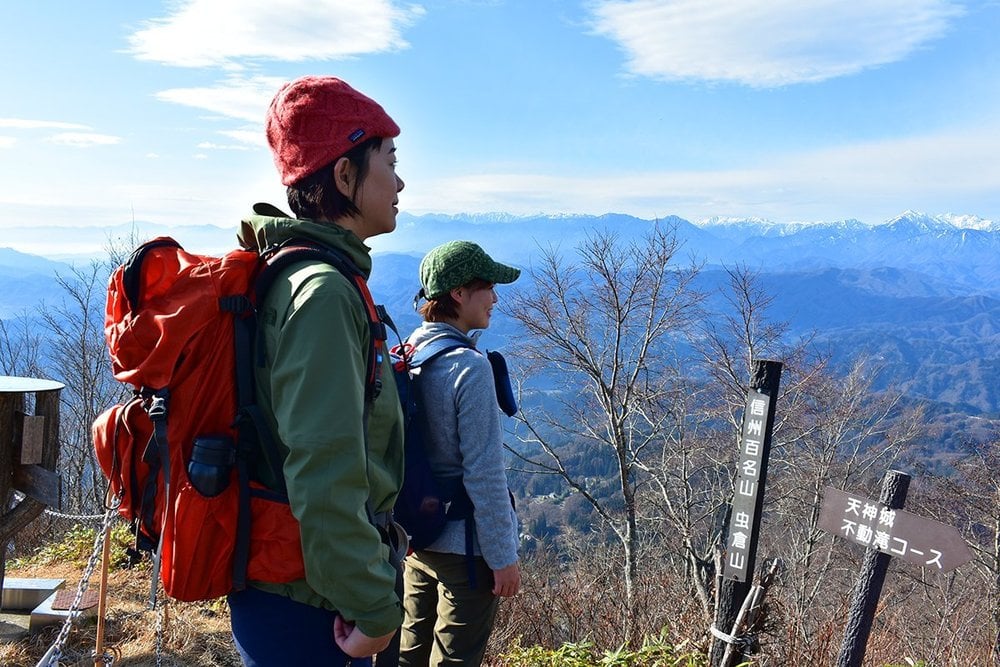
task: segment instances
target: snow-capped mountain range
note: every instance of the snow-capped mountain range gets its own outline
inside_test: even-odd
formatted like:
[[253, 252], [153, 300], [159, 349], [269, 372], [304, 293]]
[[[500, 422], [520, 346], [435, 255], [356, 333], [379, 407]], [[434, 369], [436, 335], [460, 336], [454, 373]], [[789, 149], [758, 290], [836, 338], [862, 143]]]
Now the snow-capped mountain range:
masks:
[[[625, 243], [638, 243], [657, 224], [671, 227], [682, 245], [678, 260], [702, 265], [699, 287], [709, 292], [726, 283], [725, 269], [740, 265], [755, 269], [765, 293], [773, 297], [772, 317], [788, 323], [791, 334], [806, 336], [833, 352], [836, 361], [846, 364], [858, 354], [885, 364], [884, 382], [902, 386], [911, 396], [932, 400], [966, 414], [1000, 416], [1000, 223], [972, 215], [929, 215], [908, 211], [877, 226], [853, 220], [781, 223], [751, 218], [712, 218], [694, 223], [675, 216], [655, 221], [618, 214], [601, 215], [517, 216], [503, 214], [399, 216], [395, 233], [370, 239], [375, 253], [371, 290], [387, 307], [403, 331], [416, 322], [411, 303], [417, 288], [418, 259], [431, 247], [453, 239], [474, 239], [498, 259], [524, 268], [528, 277], [538, 252], [553, 249], [571, 261], [577, 245], [595, 232], [611, 232]], [[28, 227], [8, 229], [5, 237], [16, 249], [0, 248], [0, 320], [31, 312], [65, 297], [54, 274], [72, 278], [70, 260], [83, 267], [93, 258], [105, 259], [107, 242], [171, 234], [191, 252], [219, 254], [235, 246], [235, 227], [204, 225], [169, 228], [141, 222], [98, 229]], [[501, 339], [514, 334], [499, 317], [489, 336]]]
[[[784, 235], [793, 234], [811, 227], [831, 227], [837, 229], [867, 229], [874, 227], [853, 219], [825, 222], [792, 222], [780, 223], [757, 217], [745, 218], [716, 216], [694, 222], [698, 226], [706, 228], [719, 228], [734, 227], [748, 229], [756, 229], [759, 233]], [[937, 215], [930, 215], [908, 210], [878, 226], [913, 225], [922, 227], [929, 231], [934, 229], [945, 230], [952, 228], [991, 232], [1000, 231], [1000, 222], [987, 219], [974, 215], [960, 215], [948, 213]]]
[[[542, 247], [570, 248], [595, 230], [610, 230], [625, 238], [639, 238], [654, 224], [672, 226], [688, 252], [711, 264], [762, 260], [756, 255], [782, 248], [794, 248], [793, 257], [771, 257], [769, 261], [796, 262], [816, 255], [829, 261], [853, 263], [882, 254], [886, 247], [915, 242], [923, 245], [941, 243], [953, 252], [956, 247], [996, 244], [1000, 223], [974, 215], [929, 215], [909, 210], [880, 224], [872, 226], [853, 219], [825, 222], [776, 222], [759, 218], [715, 217], [692, 222], [674, 215], [654, 221], [621, 214], [515, 216], [507, 213], [398, 215], [397, 231], [370, 240], [375, 251], [421, 255], [436, 244], [458, 238], [473, 239], [511, 261], [523, 260]], [[0, 247], [55, 260], [75, 260], [105, 257], [108, 243], [135, 237], [173, 236], [194, 252], [221, 253], [235, 246], [235, 225], [224, 227], [211, 224], [174, 226], [139, 221], [99, 227], [52, 227], [40, 226], [8, 227]], [[850, 257], [840, 257], [836, 248], [851, 249]], [[781, 238], [779, 246], [770, 242]]]

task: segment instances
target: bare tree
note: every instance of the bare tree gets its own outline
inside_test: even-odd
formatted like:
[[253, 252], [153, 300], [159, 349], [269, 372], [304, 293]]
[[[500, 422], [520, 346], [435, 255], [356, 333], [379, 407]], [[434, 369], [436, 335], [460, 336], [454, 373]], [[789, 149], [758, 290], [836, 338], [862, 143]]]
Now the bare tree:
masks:
[[[695, 347], [701, 361], [700, 367], [711, 390], [704, 396], [709, 403], [703, 407], [717, 418], [725, 418], [732, 428], [731, 435], [734, 444], [738, 441], [754, 360], [767, 359], [779, 360], [783, 363], [782, 403], [786, 405], [789, 394], [794, 395], [799, 383], [807, 381], [811, 371], [817, 370], [816, 363], [807, 362], [807, 349], [811, 341], [809, 336], [790, 342], [789, 323], [773, 321], [768, 313], [776, 297], [763, 289], [758, 272], [744, 265], [725, 268], [725, 281], [718, 290], [722, 305], [701, 323], [699, 337]], [[784, 408], [776, 417], [774, 429], [776, 435], [782, 427], [782, 416], [790, 412]]]
[[[672, 545], [669, 549], [659, 549], [665, 557], [678, 557], [689, 589], [697, 598], [706, 621], [710, 621], [713, 615], [715, 593], [714, 584], [716, 573], [715, 556], [721, 533], [723, 517], [732, 488], [731, 466], [723, 465], [720, 453], [730, 449], [729, 433], [722, 428], [704, 408], [706, 390], [703, 383], [681, 378], [669, 397], [663, 396], [660, 409], [671, 416], [661, 425], [670, 429], [661, 433], [663, 442], [654, 455], [638, 461], [637, 465], [645, 474], [648, 480], [645, 512], [642, 518], [658, 531], [660, 543]], [[678, 369], [678, 379], [684, 375]]]
[[984, 613], [980, 623], [989, 627], [991, 636], [991, 651], [994, 662], [1000, 665], [1000, 436], [995, 436], [984, 443], [967, 443], [967, 454], [956, 459], [949, 474], [938, 474], [933, 477], [935, 483], [924, 511], [944, 522], [958, 526], [967, 537], [968, 544], [975, 557], [968, 567], [972, 575], [965, 600], [972, 600], [975, 607]]
[[847, 588], [854, 573], [853, 559], [845, 556], [844, 545], [818, 528], [821, 501], [825, 487], [862, 491], [870, 488], [876, 495], [879, 481], [911, 443], [924, 432], [921, 410], [905, 407], [899, 393], [874, 391], [872, 387], [878, 374], [871, 364], [859, 360], [841, 377], [824, 368], [810, 374], [808, 380], [800, 384], [793, 399], [794, 411], [786, 417], [778, 451], [780, 474], [774, 477], [770, 544], [775, 556], [782, 558], [786, 565], [785, 586], [779, 591], [793, 634], [790, 639], [801, 642], [804, 650], [831, 616], [838, 613], [840, 600], [825, 594], [832, 589]]
[[[729, 423], [729, 435], [718, 440], [726, 445], [715, 450], [719, 466], [731, 470], [754, 359], [781, 359], [784, 368], [771, 448], [761, 552], [785, 562], [784, 580], [792, 584], [790, 593], [777, 586], [774, 590], [803, 641], [816, 635], [818, 610], [812, 609], [835, 564], [833, 538], [818, 530], [818, 515], [823, 490], [827, 485], [839, 488], [865, 488], [881, 475], [921, 432], [921, 413], [904, 409], [900, 393], [873, 391], [877, 368], [859, 361], [843, 375], [831, 368], [828, 357], [814, 352], [812, 335], [792, 337], [787, 323], [775, 321], [768, 316], [775, 297], [763, 289], [756, 271], [739, 266], [727, 269], [720, 293], [723, 307], [706, 319], [697, 346], [704, 375], [709, 378], [698, 407], [707, 413], [703, 420]], [[720, 500], [729, 502], [733, 488], [730, 480]], [[712, 571], [704, 551], [701, 560], [706, 572]]]
[[[523, 326], [526, 336], [517, 355], [558, 382], [562, 390], [555, 401], [530, 406], [522, 412], [519, 436], [532, 449], [519, 454], [537, 470], [557, 473], [589, 503], [622, 548], [626, 622], [632, 623], [639, 540], [639, 489], [646, 481], [641, 462], [665, 444], [675, 413], [661, 409], [676, 386], [672, 363], [673, 348], [695, 319], [700, 296], [690, 287], [697, 268], [677, 266], [678, 245], [672, 229], [655, 228], [638, 243], [623, 243], [612, 233], [595, 233], [578, 247], [579, 263], [566, 262], [554, 249], [542, 253], [539, 265], [530, 272], [538, 291], [516, 293], [502, 305], [504, 311]], [[591, 464], [602, 463], [614, 470], [611, 483], [568, 463], [574, 453], [586, 452]]]
[[[783, 373], [774, 430], [776, 440], [781, 431], [789, 402], [793, 401], [802, 381], [796, 370], [804, 367], [808, 338], [790, 342], [788, 323], [774, 321], [768, 316], [774, 297], [763, 289], [757, 272], [745, 266], [724, 267], [707, 316], [702, 321], [693, 340], [694, 356], [690, 364], [701, 388], [696, 399], [687, 404], [687, 423], [697, 426], [697, 436], [689, 439], [698, 445], [678, 448], [680, 464], [673, 464], [689, 476], [684, 459], [698, 451], [700, 475], [662, 486], [664, 496], [682, 489], [685, 497], [700, 494], [700, 507], [689, 506], [673, 523], [684, 535], [693, 584], [702, 598], [706, 620], [710, 622], [715, 618], [717, 564], [719, 551], [724, 542], [733, 494], [743, 415], [756, 361], [770, 359], [782, 361]], [[776, 456], [773, 444], [769, 459], [773, 467]], [[768, 472], [768, 485], [772, 484], [774, 472]], [[671, 466], [664, 465], [662, 474], [666, 474]], [[774, 494], [768, 488], [767, 498]]]
[[0, 321], [0, 370], [5, 376], [40, 377], [44, 375], [41, 359], [42, 355], [43, 337], [39, 332], [37, 324], [27, 312], [22, 312], [15, 317]]
[[42, 321], [48, 333], [47, 357], [52, 374], [66, 386], [62, 391], [60, 469], [64, 478], [64, 507], [76, 511], [96, 511], [103, 506], [103, 478], [95, 464], [90, 429], [97, 416], [120, 395], [120, 387], [111, 376], [103, 336], [104, 303], [106, 292], [107, 270], [104, 264], [95, 261], [83, 268], [74, 266], [68, 275], [56, 275], [63, 292], [61, 300], [42, 309]]

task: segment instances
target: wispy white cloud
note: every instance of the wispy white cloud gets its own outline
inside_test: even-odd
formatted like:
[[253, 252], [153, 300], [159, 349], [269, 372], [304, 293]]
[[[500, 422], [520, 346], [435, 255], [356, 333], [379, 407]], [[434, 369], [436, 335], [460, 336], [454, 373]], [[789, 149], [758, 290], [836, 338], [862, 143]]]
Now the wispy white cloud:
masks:
[[234, 118], [262, 125], [268, 105], [276, 92], [286, 80], [279, 77], [246, 77], [234, 75], [212, 86], [167, 89], [156, 94], [156, 98], [160, 100], [205, 110], [229, 118]]
[[248, 146], [255, 146], [263, 148], [267, 148], [267, 144], [265, 134], [259, 125], [257, 128], [238, 130], [220, 130], [219, 134], [230, 138]]
[[[44, 137], [44, 141], [51, 144], [79, 148], [87, 148], [100, 145], [110, 145], [119, 143], [122, 139], [116, 136], [92, 132], [90, 127], [83, 124], [68, 122], [18, 118], [0, 118], [0, 128], [29, 131], [38, 130], [81, 130], [61, 132]], [[0, 137], [0, 148], [9, 148], [17, 144], [17, 137]]]
[[46, 139], [46, 141], [53, 144], [80, 148], [87, 148], [96, 146], [120, 144], [121, 138], [116, 136], [95, 133], [73, 132], [54, 134]]
[[0, 118], [0, 127], [6, 128], [23, 129], [57, 129], [72, 130], [76, 129], [85, 130], [90, 130], [88, 126], [82, 124], [54, 121], [12, 118]]
[[197, 145], [197, 148], [207, 150], [231, 150], [244, 151], [249, 150], [249, 146], [239, 145], [230, 145], [218, 144], [211, 142], [202, 142]]
[[151, 20], [129, 38], [130, 52], [138, 59], [185, 67], [240, 66], [247, 60], [305, 61], [343, 58], [361, 54], [396, 50], [408, 47], [401, 31], [424, 14], [424, 9], [418, 5], [402, 5], [392, 0], [315, 0], [311, 2], [296, 0], [185, 0], [174, 4], [168, 16]]
[[593, 6], [593, 31], [618, 43], [626, 55], [629, 73], [665, 80], [731, 81], [755, 87], [774, 87], [797, 83], [822, 81], [901, 60], [947, 31], [950, 21], [963, 13], [962, 8], [950, 0], [868, 0], [859, 3], [840, 0], [759, 0], [739, 3], [728, 0], [603, 0]]

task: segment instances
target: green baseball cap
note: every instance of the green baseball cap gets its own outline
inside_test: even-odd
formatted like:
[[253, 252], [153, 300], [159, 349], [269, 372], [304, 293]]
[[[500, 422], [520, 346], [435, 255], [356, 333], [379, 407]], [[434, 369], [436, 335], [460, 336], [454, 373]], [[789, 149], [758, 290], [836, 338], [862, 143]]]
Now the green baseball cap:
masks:
[[479, 279], [496, 284], [506, 284], [514, 282], [520, 275], [521, 270], [495, 261], [477, 244], [467, 241], [452, 241], [436, 247], [427, 253], [420, 263], [419, 272], [424, 298], [434, 299], [475, 279]]

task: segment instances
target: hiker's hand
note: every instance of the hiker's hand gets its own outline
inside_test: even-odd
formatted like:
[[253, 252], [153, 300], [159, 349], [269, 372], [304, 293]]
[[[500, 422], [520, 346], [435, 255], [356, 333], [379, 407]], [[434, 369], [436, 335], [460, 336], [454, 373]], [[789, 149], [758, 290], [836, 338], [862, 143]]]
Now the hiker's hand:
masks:
[[371, 656], [385, 649], [394, 635], [394, 631], [380, 637], [369, 637], [359, 630], [354, 623], [346, 621], [338, 614], [334, 621], [334, 632], [335, 642], [342, 651], [353, 658], [362, 658]]
[[519, 592], [521, 581], [521, 577], [518, 564], [515, 563], [502, 569], [493, 571], [494, 581], [493, 594], [502, 597], [511, 597], [515, 595]]

